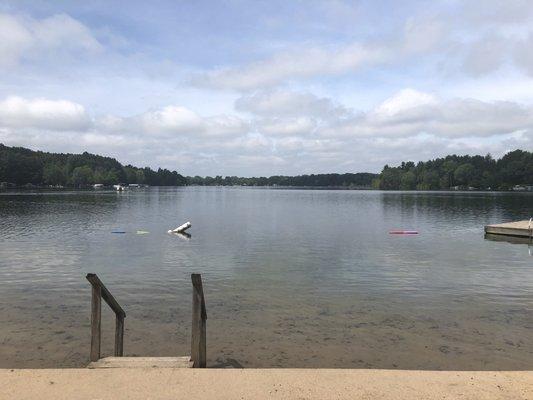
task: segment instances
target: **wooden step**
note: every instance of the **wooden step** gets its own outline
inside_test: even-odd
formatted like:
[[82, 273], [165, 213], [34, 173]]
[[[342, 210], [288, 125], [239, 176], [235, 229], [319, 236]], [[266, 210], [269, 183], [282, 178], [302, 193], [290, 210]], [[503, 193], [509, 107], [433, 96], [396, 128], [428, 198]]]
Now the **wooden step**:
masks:
[[105, 357], [95, 362], [91, 362], [88, 366], [88, 368], [192, 368], [193, 363], [187, 355], [182, 357]]

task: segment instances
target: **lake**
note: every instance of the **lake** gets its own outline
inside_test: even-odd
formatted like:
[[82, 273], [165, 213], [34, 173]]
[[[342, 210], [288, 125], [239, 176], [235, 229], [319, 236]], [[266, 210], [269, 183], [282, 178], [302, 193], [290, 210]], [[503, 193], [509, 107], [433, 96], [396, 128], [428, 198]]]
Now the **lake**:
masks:
[[[423, 192], [400, 192], [211, 187], [155, 188], [120, 193], [100, 191], [36, 193], [0, 193], [0, 368], [79, 367], [88, 363], [90, 343], [90, 285], [85, 278], [87, 272], [96, 272], [126, 311], [124, 355], [181, 356], [190, 353], [191, 272], [202, 273], [207, 306], [207, 341], [208, 367], [312, 367], [486, 370], [533, 369], [533, 251], [531, 245], [484, 239], [483, 225], [529, 218], [533, 213], [533, 193]], [[112, 355], [114, 316], [104, 303], [102, 355]], [[191, 220], [190, 238], [170, 234], [166, 231]], [[410, 236], [388, 235], [390, 229], [417, 229], [421, 234]], [[138, 236], [139, 229], [150, 233]], [[126, 234], [112, 234], [119, 229]]]

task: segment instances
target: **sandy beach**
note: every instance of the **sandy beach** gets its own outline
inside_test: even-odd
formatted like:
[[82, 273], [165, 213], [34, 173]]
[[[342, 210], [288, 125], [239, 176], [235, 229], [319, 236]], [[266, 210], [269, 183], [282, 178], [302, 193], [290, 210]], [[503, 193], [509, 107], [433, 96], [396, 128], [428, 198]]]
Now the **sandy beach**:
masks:
[[533, 395], [533, 371], [496, 372], [486, 371], [413, 371], [367, 370], [303, 369], [236, 369], [214, 370], [178, 369], [117, 369], [109, 370], [65, 369], [5, 370], [0, 370], [0, 399], [55, 399], [161, 399], [178, 398], [211, 399], [404, 399], [531, 399]]

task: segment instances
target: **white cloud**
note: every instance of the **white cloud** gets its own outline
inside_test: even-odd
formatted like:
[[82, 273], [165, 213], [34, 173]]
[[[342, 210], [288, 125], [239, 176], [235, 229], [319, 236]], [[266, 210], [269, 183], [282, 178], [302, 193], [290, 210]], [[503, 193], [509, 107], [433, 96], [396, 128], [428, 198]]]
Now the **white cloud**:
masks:
[[478, 0], [465, 0], [461, 2], [460, 13], [468, 23], [498, 25], [514, 25], [526, 22], [533, 16], [533, 3], [529, 0], [508, 0], [504, 1], [496, 0], [484, 0], [481, 7]]
[[171, 137], [193, 138], [212, 137], [230, 137], [240, 135], [248, 132], [249, 128], [248, 122], [236, 116], [226, 115], [218, 115], [206, 117], [202, 117], [193, 111], [185, 107], [177, 105], [170, 105], [154, 110], [148, 111], [139, 115], [124, 117], [109, 115], [96, 119], [95, 124], [98, 129], [111, 133], [130, 132], [140, 135], [146, 135], [155, 138], [163, 137], [167, 139]]
[[381, 65], [396, 61], [402, 61], [411, 56], [432, 50], [441, 42], [444, 34], [445, 28], [436, 17], [424, 19], [411, 18], [404, 24], [403, 29], [394, 39], [375, 41], [368, 40], [352, 42], [334, 46], [328, 45], [303, 43], [296, 47], [274, 54], [268, 58], [238, 67], [218, 68], [195, 76], [190, 80], [193, 85], [218, 89], [246, 91], [279, 85], [288, 81], [312, 78], [316, 76], [338, 75], [352, 73], [366, 66]]
[[477, 76], [489, 73], [499, 68], [505, 61], [509, 43], [505, 38], [491, 33], [481, 38], [470, 44], [466, 50], [466, 54], [463, 61], [463, 69], [468, 73], [474, 76]]
[[10, 15], [0, 14], [0, 66], [12, 66], [17, 63], [21, 55], [29, 49], [33, 43], [33, 38], [32, 33]]
[[[439, 44], [445, 36], [444, 34], [446, 29], [441, 19], [434, 17], [411, 17], [405, 22], [403, 33], [403, 40], [400, 44], [403, 48], [403, 53], [408, 54], [414, 54], [429, 51]], [[399, 43], [393, 43], [392, 46], [397, 46]]]
[[344, 46], [326, 47], [316, 46], [312, 47], [308, 46], [296, 50], [283, 52], [275, 55], [268, 59], [262, 60], [240, 68], [221, 68], [193, 77], [192, 82], [195, 86], [235, 90], [248, 90], [275, 85], [294, 78], [307, 78], [319, 75], [331, 74], [335, 75], [359, 68], [363, 65], [380, 61], [388, 56], [380, 47], [360, 45], [358, 42]]
[[343, 107], [334, 103], [331, 99], [318, 97], [311, 93], [290, 91], [286, 90], [277, 89], [273, 90], [258, 91], [250, 95], [243, 96], [236, 100], [235, 107], [238, 110], [252, 113], [258, 115], [267, 117], [278, 116], [306, 116], [311, 115], [315, 117], [319, 117], [344, 114], [348, 111]]
[[220, 137], [242, 135], [250, 130], [250, 124], [246, 121], [236, 116], [218, 115], [219, 116], [208, 117], [204, 119], [206, 128], [205, 133], [209, 136], [222, 136]]
[[514, 50], [514, 58], [518, 65], [526, 71], [528, 75], [533, 77], [533, 31], [528, 36], [528, 37], [518, 42]]
[[257, 122], [258, 130], [264, 134], [276, 136], [297, 136], [308, 135], [314, 132], [317, 126], [317, 122], [313, 118], [307, 117], [299, 117], [295, 118], [275, 118], [259, 120]]
[[0, 127], [21, 128], [31, 128], [55, 130], [75, 130], [82, 131], [88, 129], [92, 123], [87, 115], [83, 106], [66, 100], [50, 100], [41, 98], [33, 99], [25, 99], [20, 97], [12, 96], [0, 102]]
[[267, 87], [281, 86], [296, 81], [300, 83], [316, 77], [343, 75], [354, 77], [368, 71], [368, 67], [391, 70], [401, 73], [402, 66], [412, 63], [410, 70], [425, 66], [425, 73], [440, 74], [441, 78], [448, 79], [452, 74], [474, 78], [493, 73], [508, 65], [521, 72], [532, 74], [533, 67], [531, 62], [533, 26], [533, 3], [527, 0], [487, 1], [480, 7], [479, 2], [467, 0], [452, 2], [446, 7], [429, 7], [406, 17], [403, 21], [386, 33], [370, 35], [364, 35], [356, 40], [342, 40], [333, 44], [316, 40], [287, 44], [275, 47], [276, 51], [260, 59], [238, 65], [217, 66], [194, 75], [191, 81], [194, 86], [226, 90], [249, 91]]
[[0, 14], [0, 67], [13, 67], [25, 59], [34, 59], [40, 57], [51, 57], [55, 54], [65, 54], [73, 52], [88, 52], [92, 53], [101, 51], [102, 47], [85, 25], [65, 14], [57, 14], [40, 20], [25, 16], [16, 16], [8, 14]]
[[428, 134], [443, 138], [486, 137], [507, 134], [520, 130], [530, 133], [533, 128], [533, 108], [524, 106], [511, 102], [487, 102], [471, 99], [458, 99], [442, 100], [431, 95], [411, 90], [404, 90], [386, 100], [374, 109], [351, 118], [333, 121], [321, 130], [320, 134], [326, 137], [411, 137], [421, 134]]
[[202, 132], [205, 128], [203, 120], [194, 112], [184, 107], [178, 106], [168, 106], [159, 110], [147, 112], [138, 118], [143, 131], [152, 134], [172, 134], [195, 133]]
[[80, 49], [88, 51], [98, 51], [102, 50], [102, 46], [93, 36], [90, 30], [82, 23], [65, 14], [59, 14], [40, 20], [31, 20], [29, 29], [32, 34], [37, 46], [42, 46], [47, 49], [69, 49], [71, 50]]
[[411, 89], [405, 89], [387, 99], [375, 109], [375, 114], [384, 116], [385, 117], [391, 117], [416, 108], [426, 106], [433, 106], [437, 104], [436, 98], [432, 95]]
[[[126, 163], [178, 169], [185, 174], [204, 174], [259, 175], [379, 170], [383, 164], [409, 159], [421, 160], [453, 153], [492, 153], [497, 156], [513, 148], [533, 149], [533, 107], [510, 102], [488, 102], [472, 99], [442, 99], [435, 95], [411, 89], [404, 89], [369, 110], [358, 111], [337, 105], [327, 98], [318, 98], [305, 94], [280, 95], [278, 105], [274, 97], [257, 95], [256, 102], [246, 103], [251, 115], [249, 120], [230, 114], [203, 116], [183, 106], [172, 105], [130, 116], [89, 116], [82, 105], [63, 100], [29, 99], [10, 97], [0, 102], [0, 142], [10, 145], [24, 145], [51, 151], [90, 151], [114, 156]], [[342, 109], [341, 113], [321, 111], [320, 105], [326, 110]]]

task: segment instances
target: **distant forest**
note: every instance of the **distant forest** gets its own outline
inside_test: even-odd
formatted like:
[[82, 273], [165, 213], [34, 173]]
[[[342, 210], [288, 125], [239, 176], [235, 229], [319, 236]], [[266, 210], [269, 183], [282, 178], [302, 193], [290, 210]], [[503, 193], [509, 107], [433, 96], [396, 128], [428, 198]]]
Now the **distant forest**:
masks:
[[30, 184], [40, 186], [59, 186], [82, 187], [97, 183], [107, 185], [120, 183], [131, 184], [144, 184], [152, 186], [174, 186], [191, 185], [214, 186], [282, 186], [305, 187], [328, 187], [361, 189], [368, 188], [387, 190], [437, 190], [454, 188], [465, 189], [479, 189], [508, 190], [517, 185], [533, 185], [533, 152], [515, 150], [496, 160], [489, 155], [483, 156], [459, 156], [453, 155], [424, 162], [404, 162], [398, 167], [385, 166], [380, 174], [367, 173], [317, 174], [294, 176], [253, 177], [247, 178], [233, 176], [199, 177], [185, 177], [176, 172], [159, 168], [156, 172], [149, 167], [140, 168], [129, 165], [124, 166], [115, 159], [87, 153], [74, 154], [49, 153], [18, 147], [8, 147], [0, 144], [0, 181], [19, 186]]
[[461, 156], [451, 155], [444, 158], [439, 158], [425, 162], [404, 162], [398, 167], [385, 166], [379, 176], [373, 183], [373, 187], [384, 190], [434, 190], [455, 188], [464, 189], [479, 189], [508, 190], [517, 185], [533, 185], [533, 153], [520, 150], [516, 150], [506, 154], [500, 159], [496, 160], [489, 155], [483, 156]]
[[245, 186], [282, 186], [305, 187], [328, 187], [351, 188], [371, 188], [372, 183], [379, 175], [371, 173], [355, 173], [333, 174], [317, 174], [294, 176], [284, 176], [256, 177], [246, 178], [234, 176], [199, 177], [201, 176], [187, 177], [188, 181], [190, 185], [213, 186], [230, 186], [234, 185]]
[[404, 162], [398, 167], [385, 166], [380, 174], [364, 173], [324, 174], [293, 176], [279, 176], [244, 178], [234, 176], [198, 177], [187, 177], [189, 184], [210, 186], [221, 185], [272, 186], [319, 187], [362, 188], [369, 188], [385, 190], [448, 190], [452, 188], [463, 189], [477, 189], [508, 190], [517, 185], [533, 185], [533, 153], [520, 150], [515, 150], [496, 160], [489, 155], [483, 156], [459, 156], [453, 155], [424, 162]]
[[174, 186], [185, 185], [187, 182], [186, 178], [176, 172], [165, 169], [159, 169], [155, 171], [147, 167], [140, 168], [129, 165], [124, 166], [115, 159], [92, 154], [85, 152], [81, 154], [73, 154], [51, 153], [36, 151], [20, 147], [8, 147], [0, 144], [0, 182], [5, 182], [19, 186], [30, 184], [39, 185], [83, 187], [91, 184], [100, 183], [106, 185], [111, 185], [119, 183], [135, 184], [144, 184], [156, 186]]

